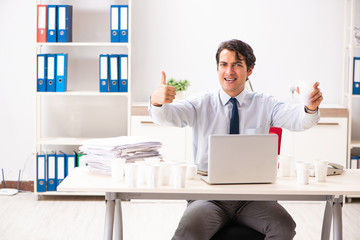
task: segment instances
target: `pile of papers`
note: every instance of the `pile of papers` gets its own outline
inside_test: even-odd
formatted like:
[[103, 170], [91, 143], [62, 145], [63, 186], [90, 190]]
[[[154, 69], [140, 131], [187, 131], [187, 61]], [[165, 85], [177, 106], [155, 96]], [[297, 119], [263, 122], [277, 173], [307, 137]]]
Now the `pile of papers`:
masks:
[[133, 162], [139, 160], [143, 160], [146, 158], [154, 158], [152, 157], [162, 158], [158, 150], [162, 146], [161, 142], [150, 139], [149, 138], [132, 136], [121, 136], [121, 137], [94, 139], [84, 141], [82, 146], [79, 148], [81, 152], [86, 154], [80, 158], [86, 163], [90, 171], [100, 173], [107, 174], [111, 174], [111, 160], [113, 159], [120, 158], [125, 160], [128, 162]]

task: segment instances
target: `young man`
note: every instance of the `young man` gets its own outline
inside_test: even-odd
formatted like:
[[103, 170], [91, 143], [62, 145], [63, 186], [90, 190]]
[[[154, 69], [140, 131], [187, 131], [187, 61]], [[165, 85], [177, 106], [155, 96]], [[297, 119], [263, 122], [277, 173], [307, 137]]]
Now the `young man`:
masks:
[[[315, 126], [320, 117], [318, 107], [323, 99], [322, 94], [318, 87], [320, 83], [315, 83], [310, 98], [310, 104], [306, 106], [291, 106], [279, 101], [272, 97], [257, 93], [248, 92], [245, 88], [245, 82], [252, 73], [256, 59], [250, 46], [242, 41], [235, 39], [221, 43], [216, 53], [217, 69], [221, 89], [213, 93], [205, 94], [199, 98], [172, 103], [176, 95], [175, 88], [166, 85], [166, 74], [162, 72], [161, 85], [152, 93], [149, 110], [150, 114], [155, 123], [180, 127], [189, 126], [193, 127], [193, 142], [196, 162], [200, 171], [207, 171], [208, 163], [208, 137], [213, 134], [267, 134], [270, 127], [278, 127], [288, 129], [292, 131], [302, 131]], [[220, 229], [231, 222], [235, 222], [250, 227], [266, 235], [266, 239], [293, 239], [295, 232], [295, 223], [286, 210], [275, 201], [210, 201], [199, 200], [190, 201], [172, 240], [208, 240]]]

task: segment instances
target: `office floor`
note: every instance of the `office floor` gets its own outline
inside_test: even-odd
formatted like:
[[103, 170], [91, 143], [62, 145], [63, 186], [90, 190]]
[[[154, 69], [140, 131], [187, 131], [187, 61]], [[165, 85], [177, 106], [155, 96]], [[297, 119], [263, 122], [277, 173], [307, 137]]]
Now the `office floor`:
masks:
[[[47, 197], [38, 202], [36, 194], [22, 192], [14, 196], [0, 196], [0, 239], [15, 240], [21, 239], [34, 240], [67, 240], [78, 239], [97, 240], [102, 239], [103, 231], [105, 208], [103, 197]], [[123, 202], [124, 240], [170, 240], [186, 205], [185, 201], [160, 201], [139, 200], [130, 202]], [[320, 240], [321, 225], [324, 208], [324, 202], [280, 202], [289, 211], [297, 223], [297, 231], [296, 240]], [[346, 203], [343, 210], [344, 240], [360, 240], [360, 201], [354, 201], [350, 203]]]

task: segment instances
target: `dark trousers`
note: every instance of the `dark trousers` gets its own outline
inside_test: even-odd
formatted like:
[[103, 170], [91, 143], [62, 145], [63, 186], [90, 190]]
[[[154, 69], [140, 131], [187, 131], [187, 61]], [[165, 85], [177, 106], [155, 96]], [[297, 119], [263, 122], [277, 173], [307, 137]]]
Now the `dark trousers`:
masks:
[[208, 240], [218, 231], [227, 224], [232, 222], [255, 229], [257, 231], [266, 235], [265, 240], [291, 240], [295, 235], [295, 229], [296, 225], [289, 213], [279, 204], [275, 201], [219, 201], [197, 200], [195, 201], [189, 201], [187, 208], [182, 217], [172, 240]]

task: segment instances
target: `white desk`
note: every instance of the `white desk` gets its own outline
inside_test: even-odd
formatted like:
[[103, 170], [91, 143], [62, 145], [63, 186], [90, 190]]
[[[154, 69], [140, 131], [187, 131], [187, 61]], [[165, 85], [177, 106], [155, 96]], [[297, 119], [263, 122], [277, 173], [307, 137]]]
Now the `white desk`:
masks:
[[198, 178], [194, 180], [187, 181], [186, 188], [179, 189], [168, 186], [164, 186], [157, 188], [127, 188], [124, 183], [117, 183], [113, 182], [110, 176], [101, 175], [89, 173], [81, 169], [75, 169], [58, 187], [58, 191], [73, 191], [106, 192], [105, 198], [106, 204], [104, 239], [112, 239], [114, 225], [115, 227], [115, 239], [122, 239], [122, 224], [121, 199], [173, 199], [196, 200], [204, 199], [213, 200], [287, 200], [326, 201], [327, 203], [325, 208], [321, 240], [328, 240], [330, 235], [331, 224], [333, 220], [333, 238], [337, 240], [342, 240], [342, 208], [344, 195], [360, 195], [360, 170], [347, 170], [343, 175], [328, 177], [326, 182], [322, 183], [318, 183], [311, 177], [309, 185], [297, 185], [295, 177], [279, 178], [275, 184], [252, 184], [230, 185], [209, 185]]

